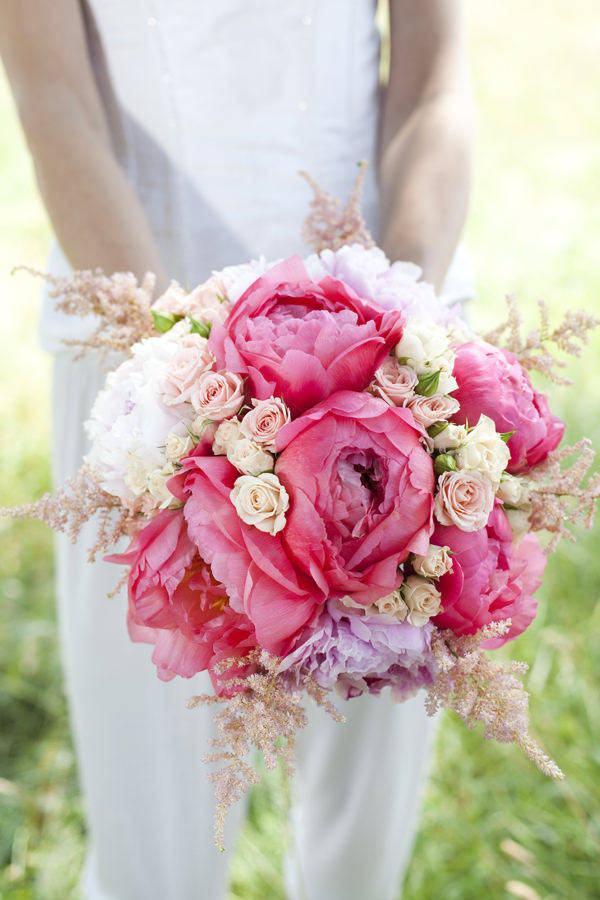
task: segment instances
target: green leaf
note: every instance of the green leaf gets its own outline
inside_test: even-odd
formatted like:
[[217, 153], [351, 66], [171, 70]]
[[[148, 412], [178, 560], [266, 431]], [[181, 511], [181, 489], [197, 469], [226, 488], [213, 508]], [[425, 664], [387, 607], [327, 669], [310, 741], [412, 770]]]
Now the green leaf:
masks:
[[199, 334], [204, 338], [208, 339], [211, 331], [212, 323], [206, 324], [198, 321], [190, 316], [191, 327], [190, 332]]
[[512, 430], [512, 431], [499, 434], [500, 438], [506, 443], [508, 442], [510, 438], [514, 435], [516, 430]]
[[434, 461], [434, 471], [437, 476], [439, 476], [445, 472], [452, 471], [457, 471], [457, 465], [454, 457], [448, 454], [439, 454]]
[[449, 423], [445, 421], [440, 421], [431, 425], [427, 430], [428, 433], [431, 438], [435, 438], [440, 434], [447, 428]]
[[151, 310], [151, 313], [155, 330], [162, 334], [167, 333], [182, 316], [178, 316], [170, 312], [160, 312], [156, 310]]
[[415, 388], [415, 392], [426, 397], [430, 397], [434, 395], [438, 389], [441, 372], [440, 369], [434, 373], [426, 374], [419, 376], [417, 385]]

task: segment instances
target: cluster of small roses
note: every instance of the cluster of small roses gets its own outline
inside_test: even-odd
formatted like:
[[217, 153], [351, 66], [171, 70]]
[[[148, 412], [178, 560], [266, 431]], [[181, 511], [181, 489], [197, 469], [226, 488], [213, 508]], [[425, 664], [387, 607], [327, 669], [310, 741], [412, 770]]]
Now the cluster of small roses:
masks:
[[[100, 472], [102, 486], [128, 507], [147, 513], [127, 552], [111, 558], [129, 566], [129, 623], [131, 638], [155, 643], [154, 659], [161, 677], [187, 676], [208, 668], [218, 693], [227, 693], [227, 677], [247, 670], [223, 669], [223, 660], [245, 659], [255, 647], [282, 658], [281, 669], [351, 696], [389, 686], [399, 699], [433, 683], [437, 671], [430, 643], [435, 627], [470, 635], [488, 623], [512, 618], [511, 630], [502, 640], [517, 635], [532, 619], [545, 556], [526, 522], [524, 539], [514, 542], [509, 514], [527, 518], [526, 472], [558, 444], [563, 430], [516, 361], [490, 344], [463, 338], [442, 304], [433, 303], [430, 289], [382, 260], [381, 251], [345, 248], [303, 261], [298, 257], [258, 270], [248, 266], [223, 271], [189, 296], [174, 286], [155, 306], [155, 324], [164, 333], [135, 345], [131, 358], [112, 374], [96, 405], [89, 428], [94, 444], [89, 460]], [[400, 275], [403, 291], [392, 290]]]
[[[427, 431], [427, 447], [433, 458], [436, 481], [434, 500], [435, 528], [430, 539], [445, 546], [429, 545], [437, 565], [424, 571], [416, 556], [404, 566], [406, 576], [400, 591], [400, 615], [411, 615], [410, 597], [417, 588], [426, 598], [435, 626], [470, 635], [491, 622], [512, 619], [505, 638], [488, 643], [493, 647], [520, 634], [535, 617], [536, 603], [533, 594], [540, 583], [546, 560], [537, 539], [531, 532], [529, 517], [531, 510], [529, 472], [554, 450], [563, 436], [564, 424], [550, 413], [545, 397], [534, 391], [524, 369], [512, 354], [485, 343], [410, 317], [394, 353], [375, 374], [369, 390], [392, 405], [406, 406]], [[442, 550], [450, 556], [435, 557]], [[408, 573], [412, 570], [427, 581]]]

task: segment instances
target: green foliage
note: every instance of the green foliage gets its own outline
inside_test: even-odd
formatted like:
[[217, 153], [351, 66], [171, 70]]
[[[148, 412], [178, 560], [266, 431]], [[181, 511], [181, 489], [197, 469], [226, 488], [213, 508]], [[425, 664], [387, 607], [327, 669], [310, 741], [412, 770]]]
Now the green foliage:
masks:
[[[515, 748], [486, 742], [449, 714], [440, 728], [420, 832], [406, 882], [404, 900], [472, 900], [519, 897], [515, 882], [529, 886], [531, 900], [597, 900], [600, 850], [600, 699], [597, 687], [597, 661], [600, 657], [600, 528], [571, 545], [563, 544], [549, 563], [536, 623], [508, 651], [532, 664], [528, 678], [534, 732], [568, 776], [562, 785], [546, 780]], [[518, 3], [470, 4], [470, 42], [478, 110], [478, 164], [471, 215], [466, 236], [479, 276], [479, 301], [470, 308], [475, 323], [488, 328], [502, 317], [502, 295], [514, 291], [526, 316], [532, 318], [536, 298], [543, 292], [553, 311], [582, 306], [600, 314], [597, 290], [597, 235], [600, 230], [600, 120], [597, 115], [598, 30], [593, 0]], [[75, 900], [84, 847], [84, 831], [57, 654], [52, 585], [51, 536], [39, 524], [0, 520], [0, 900]], [[48, 488], [47, 360], [35, 349], [35, 323], [38, 285], [24, 275], [9, 276], [14, 264], [43, 267], [48, 228], [33, 186], [32, 172], [4, 81], [0, 81], [0, 171], [11, 174], [0, 182], [0, 283], [4, 327], [0, 337], [0, 416], [0, 502], [8, 505], [32, 499]], [[281, 865], [287, 839], [288, 788], [281, 773], [268, 773], [250, 799], [248, 820], [233, 858], [230, 900], [283, 900]], [[597, 392], [590, 368], [600, 356], [600, 336], [595, 337], [583, 360], [568, 366], [577, 388], [553, 390], [553, 409], [567, 420], [569, 443], [586, 432], [600, 448]]]

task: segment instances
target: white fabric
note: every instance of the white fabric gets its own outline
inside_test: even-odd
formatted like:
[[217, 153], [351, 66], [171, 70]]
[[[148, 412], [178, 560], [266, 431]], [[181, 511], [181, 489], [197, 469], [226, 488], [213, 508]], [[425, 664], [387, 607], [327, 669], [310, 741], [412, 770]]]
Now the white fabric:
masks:
[[[106, 562], [87, 563], [86, 550], [96, 538], [93, 523], [87, 523], [76, 546], [60, 535], [57, 541], [58, 612], [67, 691], [89, 831], [89, 850], [83, 887], [86, 900], [224, 900], [230, 854], [218, 853], [213, 840], [214, 790], [201, 759], [214, 732], [212, 708], [186, 709], [185, 698], [211, 689], [205, 676], [160, 682], [150, 661], [151, 647], [129, 642], [125, 624], [125, 596], [108, 597], [123, 570]], [[415, 836], [422, 787], [434, 725], [425, 713], [421, 697], [396, 706], [385, 692], [381, 698], [362, 697], [340, 705], [348, 722], [339, 725], [318, 709], [310, 709], [309, 726], [299, 734], [292, 820], [293, 845], [285, 868], [289, 900], [394, 900]], [[54, 478], [57, 484], [75, 474], [88, 443], [81, 426], [105, 377], [104, 367], [91, 357], [74, 362], [71, 354], [63, 353], [56, 358], [53, 384]], [[231, 809], [225, 841], [232, 852], [245, 807], [242, 803]]]
[[[346, 198], [357, 173], [357, 161], [370, 161], [362, 206], [368, 225], [376, 237], [378, 211], [375, 158], [378, 105], [379, 37], [374, 17], [375, 0], [125, 0], [92, 0], [88, 17], [89, 44], [116, 151], [152, 225], [168, 275], [191, 287], [201, 282], [215, 269], [262, 255], [271, 260], [306, 251], [298, 236], [313, 193], [298, 171], [305, 170], [336, 197]], [[86, 331], [81, 321], [55, 312], [52, 301], [45, 301], [41, 325], [42, 345], [51, 352], [60, 351], [62, 338]], [[443, 291], [450, 302], [473, 296], [472, 271], [464, 249], [454, 259]], [[55, 247], [52, 262], [60, 268], [66, 264]]]
[[[337, 196], [347, 197], [360, 158], [374, 159], [377, 107], [379, 38], [374, 24], [374, 0], [94, 0], [88, 19], [90, 48], [119, 158], [148, 215], [169, 274], [188, 286], [203, 280], [212, 269], [262, 254], [273, 259], [302, 249], [297, 236], [312, 193], [296, 172], [305, 168]], [[203, 678], [162, 684], [155, 676], [148, 646], [131, 644], [126, 636], [124, 598], [105, 598], [119, 574], [115, 566], [84, 561], [93, 530], [88, 527], [75, 548], [62, 538], [57, 542], [60, 625], [74, 731], [90, 831], [90, 845], [85, 882], [86, 900], [223, 900], [228, 856], [216, 853], [212, 840], [212, 789], [201, 761], [212, 727], [212, 711], [185, 709], [184, 698], [203, 689]], [[346, 727], [323, 721], [320, 713], [300, 741], [294, 815], [294, 845], [286, 868], [290, 900], [392, 900], [406, 863], [417, 823], [418, 798], [431, 730], [420, 701], [395, 707], [386, 698], [351, 701], [344, 709], [350, 719]], [[81, 427], [104, 375], [97, 360], [85, 359], [75, 364], [64, 350], [57, 357], [54, 392], [56, 482], [76, 471], [86, 446]], [[41, 327], [44, 346], [59, 351], [63, 338], [85, 327], [57, 314], [46, 299]], [[451, 298], [463, 299], [471, 291], [469, 266], [457, 258]], [[373, 230], [378, 216], [374, 167], [367, 179], [364, 210]], [[53, 270], [69, 270], [55, 247]], [[229, 843], [232, 847], [240, 809], [232, 815]]]

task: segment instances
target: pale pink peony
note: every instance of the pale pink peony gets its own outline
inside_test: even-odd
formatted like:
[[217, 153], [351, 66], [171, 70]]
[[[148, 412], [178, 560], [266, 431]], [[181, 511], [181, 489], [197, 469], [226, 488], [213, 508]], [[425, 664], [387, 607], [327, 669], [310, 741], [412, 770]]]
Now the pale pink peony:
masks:
[[289, 651], [301, 630], [313, 619], [326, 598], [324, 591], [310, 578], [297, 569], [289, 558], [281, 542], [281, 534], [271, 535], [243, 522], [238, 515], [229, 497], [239, 473], [225, 457], [193, 455], [187, 459], [181, 473], [169, 482], [169, 489], [185, 502], [184, 512], [190, 537], [196, 546], [201, 557], [210, 565], [214, 577], [225, 585], [232, 609], [248, 616], [255, 628], [258, 644], [270, 653], [281, 655]]
[[241, 430], [246, 437], [265, 446], [265, 449], [271, 450], [275, 449], [274, 441], [280, 429], [292, 419], [289, 410], [280, 398], [271, 397], [261, 401], [254, 399], [253, 404], [254, 408], [244, 415], [241, 425]]
[[296, 256], [275, 266], [251, 285], [236, 304], [223, 326], [214, 325], [209, 342], [219, 367], [249, 376], [250, 393], [259, 400], [276, 393], [281, 396], [295, 416], [341, 389], [362, 391], [368, 386], [376, 370], [402, 335], [403, 318], [401, 312], [384, 310], [371, 301], [359, 298], [352, 289], [328, 276], [317, 282], [311, 280], [300, 257]]
[[444, 395], [434, 395], [430, 397], [422, 396], [418, 396], [409, 401], [408, 406], [416, 420], [426, 429], [438, 421], [446, 421], [456, 414], [459, 408], [458, 402], [452, 397]]
[[457, 348], [453, 373], [458, 383], [458, 389], [454, 394], [460, 405], [460, 413], [454, 417], [456, 422], [474, 425], [479, 421], [480, 415], [484, 414], [493, 420], [499, 433], [515, 432], [507, 443], [511, 455], [508, 471], [514, 474], [521, 473], [543, 461], [549, 453], [557, 447], [564, 433], [564, 423], [550, 412], [545, 396], [533, 390], [528, 374], [519, 363], [515, 355], [495, 347], [482, 341], [465, 343]]
[[447, 527], [437, 526], [432, 539], [451, 548], [453, 568], [436, 582], [442, 596], [442, 612], [432, 620], [437, 627], [450, 629], [459, 635], [472, 634], [488, 623], [511, 618], [512, 624], [507, 635], [489, 642], [485, 646], [498, 646], [524, 631], [535, 617], [537, 601], [532, 595], [540, 585], [546, 561], [545, 555], [535, 535], [529, 534], [515, 548], [510, 526], [501, 506], [496, 505], [485, 528], [469, 534], [453, 526]]
[[438, 480], [438, 488], [435, 498], [435, 517], [441, 525], [454, 525], [466, 532], [477, 531], [485, 526], [494, 504], [494, 490], [489, 479], [480, 473], [467, 470], [444, 472]]
[[206, 339], [197, 334], [189, 334], [182, 340], [180, 348], [171, 359], [167, 370], [162, 380], [163, 401], [168, 405], [172, 405], [188, 401], [200, 375], [210, 369], [214, 360], [208, 348]]
[[403, 406], [416, 395], [414, 391], [419, 378], [413, 368], [405, 365], [400, 365], [395, 357], [389, 356], [377, 370], [374, 375], [373, 381], [369, 388], [370, 393], [381, 398], [391, 405]]
[[[139, 532], [125, 553], [106, 557], [110, 561], [129, 565], [128, 592], [129, 597], [128, 622], [131, 639], [155, 644], [153, 659], [162, 680], [168, 680], [176, 675], [190, 677], [200, 671], [209, 670], [216, 693], [229, 693], [222, 683], [223, 675], [215, 673], [215, 667], [224, 660], [244, 656], [257, 646], [253, 626], [244, 614], [234, 611], [229, 605], [226, 588], [215, 580], [209, 568], [198, 555], [196, 546], [189, 539], [182, 510], [172, 511], [164, 510]], [[241, 672], [230, 667], [227, 676]]]
[[190, 394], [190, 399], [193, 407], [197, 414], [204, 419], [217, 421], [235, 415], [240, 409], [244, 402], [244, 388], [243, 379], [238, 375], [228, 372], [220, 372], [206, 371], [199, 376]]
[[329, 595], [350, 596], [365, 607], [398, 588], [402, 580], [398, 567], [411, 552], [425, 554], [429, 545], [434, 481], [431, 458], [421, 445], [422, 429], [415, 422], [410, 412], [363, 393], [344, 391], [337, 393], [282, 429], [277, 438], [278, 457], [274, 471], [289, 493], [290, 505], [282, 540], [289, 557]]

